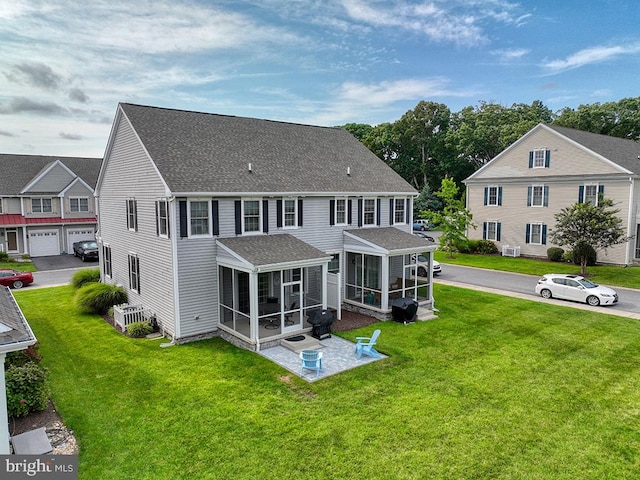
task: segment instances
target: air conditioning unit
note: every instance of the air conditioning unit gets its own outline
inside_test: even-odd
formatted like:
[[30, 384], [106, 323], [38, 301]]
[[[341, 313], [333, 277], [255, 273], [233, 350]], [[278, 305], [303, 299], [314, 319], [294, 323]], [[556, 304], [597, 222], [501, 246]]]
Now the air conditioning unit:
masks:
[[515, 257], [519, 257], [520, 255], [520, 246], [514, 246], [504, 245], [502, 248], [502, 256]]

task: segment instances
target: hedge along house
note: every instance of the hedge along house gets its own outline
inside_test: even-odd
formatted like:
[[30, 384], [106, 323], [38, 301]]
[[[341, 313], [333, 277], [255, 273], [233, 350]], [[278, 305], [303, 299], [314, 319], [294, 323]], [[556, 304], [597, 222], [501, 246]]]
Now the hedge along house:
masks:
[[124, 285], [131, 304], [140, 305], [154, 314], [163, 332], [177, 343], [218, 335], [252, 350], [291, 335], [309, 330], [308, 316], [313, 309], [335, 308], [339, 316], [342, 307], [365, 310], [374, 315], [389, 316], [393, 297], [416, 297], [428, 312], [432, 305], [431, 271], [426, 278], [416, 279], [416, 252], [431, 258], [433, 247], [411, 233], [412, 208], [416, 190], [345, 130], [127, 104], [119, 104], [96, 188], [99, 219], [100, 264], [103, 281]]

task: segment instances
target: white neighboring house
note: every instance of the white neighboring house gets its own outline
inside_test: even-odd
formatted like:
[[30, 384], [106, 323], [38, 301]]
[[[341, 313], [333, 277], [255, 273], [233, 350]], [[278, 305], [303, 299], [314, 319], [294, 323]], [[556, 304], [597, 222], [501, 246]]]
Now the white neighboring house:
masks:
[[218, 335], [251, 350], [310, 329], [308, 318], [317, 309], [335, 308], [338, 316], [342, 308], [362, 309], [381, 317], [390, 316], [392, 299], [412, 296], [428, 311], [433, 305], [431, 272], [418, 283], [416, 276], [417, 263], [411, 254], [424, 253], [430, 260], [435, 247], [411, 234], [412, 204], [417, 191], [345, 130], [128, 104], [119, 104], [96, 188], [99, 219], [100, 262], [103, 281], [124, 285], [131, 305], [139, 305], [153, 313], [163, 332], [177, 343]]
[[10, 438], [8, 422], [7, 402], [5, 378], [5, 362], [6, 354], [15, 351], [23, 350], [36, 343], [36, 338], [8, 287], [0, 286], [0, 455], [8, 455], [10, 452], [10, 446], [9, 442]]
[[518, 251], [523, 255], [546, 257], [548, 248], [554, 246], [548, 240], [548, 234], [555, 226], [555, 213], [577, 202], [597, 202], [604, 197], [613, 200], [624, 226], [626, 236], [633, 237], [631, 242], [611, 247], [605, 252], [598, 252], [598, 262], [614, 264], [631, 264], [640, 262], [640, 186], [638, 182], [640, 171], [640, 144], [635, 141], [551, 125], [539, 124], [465, 180], [467, 206], [480, 228], [468, 232], [469, 239], [492, 239], [501, 249], [509, 245], [509, 252]]
[[4, 251], [13, 256], [29, 255], [33, 257], [58, 255], [73, 252], [72, 244], [77, 241], [95, 238], [95, 232], [97, 223], [94, 190], [102, 159], [96, 158], [58, 157], [46, 156], [0, 154], [0, 238], [0, 251]]

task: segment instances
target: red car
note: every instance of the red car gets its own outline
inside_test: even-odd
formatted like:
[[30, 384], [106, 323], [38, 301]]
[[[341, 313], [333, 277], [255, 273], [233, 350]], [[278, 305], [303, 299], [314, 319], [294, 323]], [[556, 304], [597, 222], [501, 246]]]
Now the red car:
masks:
[[21, 272], [10, 269], [0, 269], [0, 285], [16, 288], [16, 289], [33, 283], [33, 277], [32, 273], [28, 272]]

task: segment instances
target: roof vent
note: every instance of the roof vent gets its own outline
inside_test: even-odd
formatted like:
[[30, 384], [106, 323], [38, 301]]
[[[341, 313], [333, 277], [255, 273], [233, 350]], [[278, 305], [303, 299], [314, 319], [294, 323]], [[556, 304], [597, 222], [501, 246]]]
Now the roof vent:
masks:
[[252, 173], [252, 163], [248, 163], [248, 169], [249, 173]]
[[349, 176], [351, 175], [351, 171], [350, 167], [347, 167], [347, 175]]

